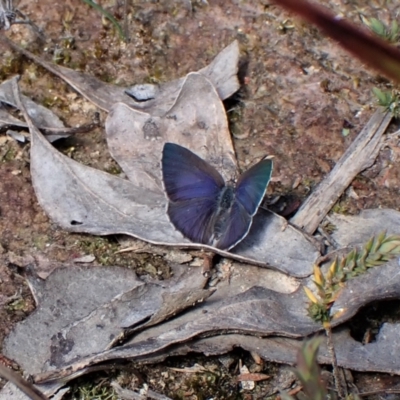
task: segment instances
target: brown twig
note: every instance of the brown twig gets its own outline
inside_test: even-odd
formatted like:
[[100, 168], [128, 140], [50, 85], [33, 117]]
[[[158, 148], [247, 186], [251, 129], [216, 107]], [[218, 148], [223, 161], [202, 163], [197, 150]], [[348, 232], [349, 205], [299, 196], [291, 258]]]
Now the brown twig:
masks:
[[7, 380], [11, 382], [21, 390], [25, 394], [33, 400], [49, 400], [47, 396], [46, 396], [32, 384], [26, 380], [21, 376], [15, 372], [8, 368], [0, 364], [0, 376]]
[[344, 191], [351, 183], [357, 174], [369, 167], [374, 163], [380, 149], [381, 138], [392, 118], [392, 114], [377, 110], [331, 171], [307, 199], [290, 222], [310, 234], [314, 233], [318, 226]]
[[338, 367], [336, 353], [334, 347], [332, 333], [331, 324], [325, 324], [324, 326], [326, 334], [327, 340], [327, 348], [331, 356], [332, 370], [334, 378], [335, 387], [337, 392], [340, 399], [344, 399], [345, 397], [343, 380]]

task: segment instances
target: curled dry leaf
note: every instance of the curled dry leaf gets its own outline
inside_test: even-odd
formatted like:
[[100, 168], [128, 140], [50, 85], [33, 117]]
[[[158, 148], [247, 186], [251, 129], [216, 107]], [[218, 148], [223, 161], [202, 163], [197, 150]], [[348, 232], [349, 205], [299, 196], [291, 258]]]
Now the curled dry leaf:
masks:
[[329, 222], [333, 225], [334, 229], [332, 237], [340, 247], [353, 246], [364, 244], [373, 236], [379, 235], [382, 231], [386, 231], [389, 234], [400, 235], [400, 212], [392, 209], [368, 209], [360, 212], [360, 215], [353, 215], [331, 214], [328, 218]]
[[[159, 161], [155, 149], [160, 148], [162, 141], [148, 142], [141, 133], [144, 154], [138, 158], [136, 171], [143, 171], [136, 177], [136, 184], [78, 163], [55, 150], [43, 137], [31, 122], [30, 129], [32, 137], [31, 160], [31, 171], [33, 184], [38, 200], [51, 219], [65, 229], [75, 232], [83, 232], [100, 235], [120, 233], [127, 234], [155, 244], [182, 246], [202, 248], [207, 246], [191, 243], [178, 232], [169, 221], [165, 211], [166, 199], [161, 189]], [[222, 251], [209, 247], [213, 251], [225, 256], [277, 269], [294, 276], [308, 276], [311, 272], [311, 265], [320, 254], [304, 234], [286, 223], [284, 219], [272, 213], [260, 209], [254, 220], [253, 226], [245, 240], [231, 252]], [[178, 97], [176, 104], [178, 108], [187, 101], [195, 116], [196, 105], [193, 104], [194, 98], [190, 93], [190, 88], [193, 83], [203, 86], [203, 94], [208, 97], [208, 104], [215, 104], [219, 110], [222, 106], [215, 91], [208, 81], [199, 74], [190, 74], [182, 88], [182, 98]], [[232, 168], [234, 164], [233, 151], [219, 152], [223, 148], [231, 148], [231, 141], [224, 141], [222, 136], [217, 143], [215, 154], [220, 161], [228, 160]], [[204, 126], [219, 127], [227, 121], [223, 114], [223, 122], [207, 121], [203, 120]], [[215, 135], [214, 131], [201, 128], [204, 135]], [[146, 182], [153, 181], [153, 191]], [[145, 196], [143, 185], [146, 189]], [[216, 115], [210, 112], [210, 116]]]
[[162, 322], [186, 308], [194, 307], [198, 301], [204, 300], [214, 292], [203, 290], [206, 280], [201, 273], [200, 268], [176, 267], [174, 277], [168, 281], [145, 283], [138, 279], [133, 271], [118, 267], [100, 268], [70, 267], [57, 269], [43, 282], [30, 278], [30, 285], [35, 287], [40, 302], [35, 312], [25, 320], [19, 324], [5, 342], [8, 354], [12, 354], [11, 358], [16, 359], [26, 372], [33, 374], [45, 369], [53, 369], [70, 361], [103, 351], [109, 346], [111, 341], [123, 340], [126, 327], [132, 333]]
[[[220, 282], [217, 292], [207, 301], [192, 310], [160, 325], [151, 327], [137, 334], [124, 344], [113, 349], [84, 358], [63, 367], [57, 372], [48, 372], [36, 377], [40, 380], [57, 379], [68, 379], [69, 375], [83, 373], [87, 367], [99, 363], [116, 359], [128, 359], [155, 362], [173, 354], [184, 354], [188, 351], [201, 351], [207, 354], [220, 354], [238, 345], [249, 351], [256, 351], [261, 357], [272, 361], [292, 364], [301, 341], [292, 339], [308, 336], [321, 330], [321, 325], [312, 321], [306, 311], [307, 299], [303, 290], [299, 289], [293, 293], [279, 293], [250, 282], [250, 289], [243, 285], [246, 280], [246, 274], [239, 274], [232, 273], [229, 281]], [[398, 268], [397, 260], [393, 260], [385, 265], [347, 282], [337, 300], [335, 307], [343, 309], [340, 318], [332, 320], [332, 326], [340, 324], [352, 317], [360, 307], [376, 299], [399, 298], [400, 275], [395, 272]], [[334, 334], [334, 340], [340, 350], [338, 357], [339, 365], [358, 370], [381, 371], [391, 372], [400, 370], [393, 362], [391, 355], [398, 350], [400, 343], [392, 338], [399, 327], [395, 324], [386, 324], [379, 336], [381, 347], [374, 343], [364, 346], [355, 342], [350, 336], [340, 333]], [[207, 341], [208, 345], [200, 346], [196, 338], [204, 334], [215, 337]], [[262, 271], [269, 271], [253, 267], [259, 271], [259, 285], [268, 282], [267, 274], [263, 279]], [[325, 349], [320, 358], [325, 364], [330, 362], [329, 354]], [[381, 349], [385, 352], [375, 359], [370, 354]], [[246, 336], [229, 335], [229, 332], [242, 333]], [[360, 356], [354, 357], [353, 346]]]
[[[60, 118], [49, 109], [25, 96], [21, 95], [21, 99], [27, 112], [34, 122], [35, 125], [44, 133], [44, 137], [51, 143], [59, 139], [66, 138], [73, 134], [90, 131], [96, 127], [99, 123], [97, 114], [95, 114], [92, 122], [75, 127], [66, 127]], [[13, 82], [19, 77], [15, 77], [0, 83], [0, 103], [6, 104], [12, 107], [19, 109], [20, 108], [14, 97], [12, 88]], [[24, 121], [18, 119], [8, 112], [8, 110], [0, 106], [0, 131], [10, 128], [27, 128], [28, 124]], [[9, 135], [18, 140], [24, 142], [25, 136], [16, 132], [10, 131]]]
[[260, 373], [252, 373], [248, 372], [250, 373], [241, 373], [241, 374], [237, 376], [237, 380], [240, 381], [253, 381], [253, 382], [266, 380], [269, 379], [270, 379], [270, 375], [268, 375]]
[[[185, 78], [181, 78], [176, 80], [159, 85], [157, 93], [154, 98], [147, 101], [136, 101], [125, 92], [126, 88], [106, 83], [101, 81], [90, 75], [48, 62], [25, 49], [17, 45], [5, 36], [3, 34], [0, 39], [9, 46], [65, 81], [78, 92], [98, 107], [108, 112], [114, 104], [120, 102], [127, 104], [131, 108], [147, 112], [153, 115], [163, 115], [173, 104], [180, 91]], [[234, 41], [219, 53], [209, 65], [198, 71], [213, 83], [221, 99], [226, 99], [239, 89], [239, 83], [237, 78], [239, 57], [239, 46], [237, 41]]]

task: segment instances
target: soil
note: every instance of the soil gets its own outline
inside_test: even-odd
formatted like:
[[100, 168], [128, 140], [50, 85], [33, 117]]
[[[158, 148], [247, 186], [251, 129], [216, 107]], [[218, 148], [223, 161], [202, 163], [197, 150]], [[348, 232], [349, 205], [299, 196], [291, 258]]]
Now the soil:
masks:
[[[266, 154], [275, 155], [274, 175], [268, 190], [269, 197], [279, 196], [297, 207], [332, 168], [368, 120], [376, 107], [376, 99], [370, 91], [374, 86], [386, 91], [392, 89], [391, 83], [352, 57], [315, 28], [299, 20], [266, 0], [137, 0], [128, 2], [127, 24], [128, 42], [122, 41], [113, 25], [82, 0], [66, 0], [62, 2], [22, 0], [15, 6], [41, 29], [46, 41], [41, 41], [29, 25], [14, 24], [5, 34], [20, 45], [48, 60], [89, 73], [105, 81], [124, 86], [147, 82], [163, 82], [178, 78], [207, 65], [219, 51], [236, 39], [240, 42], [242, 58], [240, 73], [242, 88], [226, 105], [239, 165], [244, 168]], [[29, 144], [21, 144], [2, 134], [0, 141], [0, 345], [15, 323], [25, 318], [36, 306], [21, 273], [33, 253], [61, 263], [88, 254], [94, 255], [99, 264], [122, 265], [135, 269], [140, 275], [149, 274], [164, 277], [168, 275], [161, 256], [136, 253], [116, 254], [119, 237], [101, 238], [64, 232], [52, 223], [38, 205], [31, 183], [29, 168]], [[259, 365], [257, 358], [239, 350], [222, 357], [207, 357], [196, 355], [172, 359], [157, 365], [127, 367], [126, 371], [86, 377], [75, 382], [73, 393], [66, 398], [94, 398], [115, 377], [126, 385], [147, 383], [152, 390], [176, 399], [261, 399], [273, 394], [286, 367], [263, 362]], [[91, 122], [96, 109], [63, 82], [25, 58], [9, 50], [0, 40], [0, 80], [20, 74], [23, 94], [52, 109], [69, 127]], [[337, 212], [356, 213], [365, 208], [399, 208], [400, 165], [396, 162], [400, 151], [398, 134], [388, 134], [375, 165], [357, 177], [333, 209]], [[89, 133], [80, 134], [55, 144], [57, 148], [78, 161], [110, 172], [119, 169], [108, 153], [104, 136], [105, 112], [100, 112], [101, 126]], [[400, 11], [396, 2], [380, 0], [327, 0], [323, 3], [335, 13], [361, 26], [360, 16], [376, 18], [389, 25]], [[254, 390], [244, 390], [237, 380], [239, 360], [253, 372], [261, 372], [274, 377], [271, 381], [259, 381]], [[355, 374], [361, 392], [371, 390], [377, 380], [387, 388], [398, 383], [399, 379], [375, 374]], [[101, 6], [110, 13], [124, 26], [124, 2], [98, 1]], [[194, 373], [173, 371], [170, 367], [191, 367], [197, 363], [205, 367], [206, 371]]]

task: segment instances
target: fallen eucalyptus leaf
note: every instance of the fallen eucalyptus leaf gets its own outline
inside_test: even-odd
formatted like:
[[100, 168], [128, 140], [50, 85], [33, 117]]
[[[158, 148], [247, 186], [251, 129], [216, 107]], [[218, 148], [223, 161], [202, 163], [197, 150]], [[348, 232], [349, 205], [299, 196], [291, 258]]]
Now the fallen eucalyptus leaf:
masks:
[[[144, 197], [142, 187], [111, 175], [82, 165], [59, 153], [47, 142], [33, 123], [20, 98], [18, 86], [14, 78], [12, 82], [14, 101], [22, 111], [30, 129], [32, 142], [31, 151], [31, 171], [33, 186], [40, 204], [52, 219], [61, 226], [71, 231], [92, 233], [99, 235], [118, 233], [125, 233], [152, 243], [203, 248], [207, 248], [226, 256], [277, 269], [296, 276], [308, 276], [311, 272], [311, 265], [319, 254], [312, 243], [299, 231], [287, 225], [285, 220], [271, 213], [264, 213], [265, 218], [261, 218], [262, 209], [247, 237], [238, 247], [236, 254], [189, 242], [170, 223], [165, 212], [166, 199], [156, 181], [154, 191], [148, 190]], [[182, 87], [182, 96], [178, 96], [171, 110], [182, 113], [185, 97], [192, 100], [187, 109], [191, 111], [191, 117], [197, 118], [197, 110], [191, 90], [193, 84], [210, 88], [211, 103], [218, 109], [221, 105], [218, 95], [208, 80], [201, 75], [193, 73], [189, 75]], [[220, 141], [216, 135], [215, 155], [224, 168], [232, 168], [235, 164], [232, 145], [226, 134]], [[207, 124], [207, 113], [200, 112], [201, 120], [195, 120], [202, 131], [206, 132], [209, 126], [218, 127], [226, 123], [226, 118], [219, 118]], [[151, 166], [151, 179], [142, 178], [142, 182], [148, 182], [160, 175], [159, 162]], [[277, 244], [281, 246], [279, 259], [277, 255]], [[269, 240], [261, 242], [266, 234]], [[231, 148], [231, 152], [222, 151]], [[145, 154], [142, 162], [146, 163]], [[64, 185], [58, 185], [61, 180]]]
[[377, 235], [383, 231], [385, 231], [389, 234], [393, 234], [400, 235], [400, 212], [392, 209], [369, 209], [361, 211], [358, 215], [329, 214], [328, 220], [335, 228], [332, 234], [332, 237], [339, 247], [343, 247], [359, 245], [365, 243], [373, 236]]
[[[259, 286], [255, 286], [252, 279], [247, 287], [246, 273], [241, 272], [230, 276], [229, 281], [219, 282], [217, 291], [209, 300], [187, 313], [137, 334], [125, 344], [99, 354], [87, 357], [63, 367], [59, 371], [44, 373], [37, 377], [38, 381], [66, 379], [69, 375], [78, 376], [87, 368], [97, 364], [117, 359], [128, 359], [144, 362], [152, 362], [172, 354], [175, 348], [202, 335], [215, 336], [224, 342], [224, 335], [233, 332], [247, 335], [249, 344], [253, 340], [259, 343], [254, 337], [271, 336], [282, 336], [294, 338], [305, 337], [322, 330], [322, 326], [311, 320], [306, 311], [308, 300], [302, 289], [292, 293], [278, 293], [261, 286], [264, 281], [260, 269], [258, 269]], [[359, 308], [372, 301], [391, 298], [400, 298], [400, 274], [396, 273], [398, 266], [396, 259], [383, 266], [369, 270], [366, 274], [349, 281], [344, 286], [334, 306], [334, 311], [341, 310], [340, 317], [332, 320], [332, 326], [339, 325], [353, 316]], [[390, 342], [387, 342], [388, 352], [385, 357], [380, 357], [377, 365], [371, 358], [365, 368], [365, 356], [357, 360], [349, 356], [349, 343], [342, 343], [342, 347], [346, 349], [342, 354], [342, 365], [346, 367], [350, 361], [353, 367], [358, 370], [384, 371], [389, 372], [395, 370], [389, 355], [395, 353], [400, 343], [395, 342], [390, 349]], [[290, 354], [286, 358], [282, 352], [277, 352], [275, 361], [292, 363]], [[268, 349], [263, 353], [258, 345], [249, 349], [261, 355], [270, 354]], [[284, 342], [284, 338], [276, 338], [279, 342]], [[239, 341], [235, 346], [243, 346]], [[266, 359], [271, 360], [270, 355]]]
[[225, 109], [212, 82], [199, 73], [190, 73], [186, 77], [174, 104], [162, 116], [155, 116], [151, 114], [134, 110], [122, 103], [117, 104], [113, 107], [106, 120], [106, 131], [108, 147], [112, 156], [122, 168], [132, 183], [136, 186], [163, 193], [160, 162], [163, 146], [165, 142], [177, 143], [192, 150], [218, 168], [226, 180], [232, 179], [237, 170], [235, 156], [228, 125]]
[[9, 129], [6, 132], [6, 134], [18, 142], [24, 143], [29, 140], [29, 135], [27, 134], [25, 135], [19, 132]]
[[[115, 348], [81, 358], [76, 358], [69, 364], [62, 364], [71, 354], [71, 346], [82, 346], [77, 340], [85, 335], [76, 331], [75, 340], [68, 341], [68, 334], [73, 333], [75, 327], [96, 315], [103, 315], [101, 306], [87, 318], [82, 318], [80, 322], [72, 324], [70, 328], [62, 330], [66, 336], [59, 336], [58, 343], [54, 348], [58, 355], [46, 361], [43, 373], [36, 376], [37, 380], [59, 379], [63, 382], [80, 375], [96, 364], [118, 359], [126, 359], [150, 362], [167, 357], [181, 347], [194, 349], [188, 342], [203, 334], [215, 336], [211, 346], [202, 350], [207, 354], [216, 353], [226, 346], [226, 339], [233, 346], [241, 346], [250, 351], [256, 351], [259, 355], [268, 360], [291, 363], [295, 362], [295, 354], [293, 350], [293, 341], [282, 338], [272, 338], [277, 335], [295, 337], [307, 336], [322, 329], [321, 325], [314, 323], [306, 313], [306, 304], [308, 300], [301, 289], [291, 293], [280, 293], [272, 291], [268, 287], [277, 288], [277, 277], [271, 277], [275, 272], [250, 266], [246, 268], [235, 267], [228, 277], [217, 285], [217, 291], [209, 300], [193, 309], [170, 320], [154, 326], [142, 326], [135, 336], [126, 343]], [[340, 319], [333, 320], [332, 325], [339, 324], [350, 318], [360, 307], [373, 300], [385, 298], [398, 298], [400, 291], [400, 275], [394, 272], [398, 269], [397, 260], [393, 260], [384, 266], [372, 269], [365, 274], [346, 283], [335, 305], [336, 308], [348, 308], [342, 312]], [[372, 358], [365, 367], [365, 357], [369, 357], [367, 352], [358, 359], [350, 356], [349, 348], [350, 344], [354, 346], [354, 340], [346, 339], [347, 343], [337, 342], [346, 350], [337, 355], [342, 366], [362, 370], [395, 371], [389, 356], [380, 357], [376, 365]], [[25, 336], [17, 338], [13, 333], [11, 352], [9, 347], [10, 339], [5, 341], [5, 355], [13, 358], [25, 368], [25, 362], [29, 369], [30, 357], [25, 359], [26, 349], [21, 349], [20, 343], [25, 342], [32, 349], [30, 342], [38, 340], [31, 337], [38, 331], [27, 325]], [[133, 310], [128, 325], [143, 321], [149, 313], [143, 312], [141, 306], [135, 307], [130, 306]], [[125, 302], [122, 295], [109, 304], [118, 305], [114, 310], [121, 315], [125, 314], [124, 307], [118, 308]], [[226, 334], [233, 331], [246, 334], [247, 339], [232, 343], [232, 335]], [[42, 304], [55, 305], [59, 301], [53, 298], [51, 302], [46, 299], [47, 292], [42, 289], [43, 297]], [[151, 308], [146, 299], [146, 290], [141, 291], [142, 286], [138, 289], [143, 297], [143, 304]], [[16, 332], [28, 321], [37, 319], [34, 314], [25, 321], [17, 325]], [[50, 362], [56, 364], [62, 368], [52, 372], [50, 368]], [[83, 280], [79, 276], [67, 278], [73, 288], [75, 279]], [[396, 342], [391, 348], [388, 342], [388, 350], [392, 355], [396, 350]], [[70, 305], [70, 310], [75, 307], [80, 296], [75, 296], [75, 302]], [[179, 278], [176, 282], [181, 282], [182, 288], [187, 286], [187, 282]], [[94, 317], [90, 326], [96, 326], [99, 321]], [[326, 355], [322, 362], [330, 362], [330, 358]], [[53, 275], [62, 274], [64, 270], [58, 270]], [[258, 336], [273, 336], [261, 340]], [[55, 291], [64, 299], [64, 293]], [[67, 280], [60, 275], [60, 281]], [[18, 349], [22, 354], [14, 353]], [[45, 315], [50, 313], [43, 309]], [[64, 343], [70, 346], [60, 346]], [[282, 288], [288, 287], [286, 283]]]
[[[172, 346], [192, 339], [199, 335], [217, 335], [231, 331], [264, 336], [278, 333], [291, 336], [307, 335], [320, 329], [320, 325], [313, 322], [306, 314], [305, 304], [307, 300], [302, 290], [298, 290], [294, 293], [284, 295], [267, 288], [280, 286], [282, 290], [293, 290], [297, 285], [291, 286], [288, 282], [294, 280], [276, 272], [251, 266], [244, 268], [237, 266], [225, 280], [218, 283], [216, 292], [205, 302], [192, 309], [190, 313], [184, 313], [172, 319], [135, 334], [135, 336], [124, 344], [101, 353], [78, 360], [62, 367], [59, 372], [50, 372], [40, 375], [38, 379], [60, 378], [65, 379], [71, 374], [77, 376], [89, 367], [110, 359], [119, 359], [146, 360], [164, 352]], [[281, 278], [282, 284], [278, 283]]]
[[[79, 359], [84, 356], [104, 350], [112, 339], [117, 337], [123, 330], [123, 324], [136, 324], [140, 329], [157, 324], [186, 308], [193, 307], [198, 301], [206, 299], [213, 291], [202, 290], [207, 280], [203, 275], [200, 268], [174, 267], [174, 274], [172, 279], [155, 283], [144, 283], [137, 279], [134, 272], [119, 267], [97, 268], [70, 267], [58, 269], [51, 274], [45, 282], [30, 278], [30, 285], [34, 286], [40, 300], [37, 310], [26, 319], [17, 325], [4, 344], [6, 350], [24, 369], [26, 373], [36, 373], [41, 370], [50, 370], [72, 359]], [[51, 390], [56, 390], [59, 386], [55, 385]], [[128, 322], [129, 314], [133, 314]]]
[[[33, 124], [29, 122], [32, 137], [31, 156], [31, 171], [33, 186], [40, 204], [53, 221], [69, 231], [80, 232], [102, 235], [119, 233], [128, 234], [151, 243], [199, 248], [208, 248], [224, 256], [273, 268], [295, 276], [308, 276], [312, 271], [312, 264], [320, 254], [311, 241], [298, 230], [287, 224], [286, 220], [274, 214], [261, 209], [255, 217], [253, 225], [246, 239], [231, 252], [222, 251], [211, 247], [192, 243], [185, 239], [170, 223], [165, 211], [166, 199], [161, 189], [153, 190], [146, 190], [145, 195], [141, 186], [134, 185], [128, 181], [78, 163], [55, 150], [43, 137]], [[162, 144], [157, 141], [142, 154], [142, 163], [146, 164], [146, 157], [149, 157], [149, 172], [160, 181], [160, 171], [159, 162], [149, 156]], [[195, 80], [199, 79], [210, 88], [210, 96], [217, 97], [214, 90], [204, 78], [197, 74], [192, 74]], [[234, 165], [233, 152], [229, 162]], [[183, 94], [187, 93], [185, 84], [182, 89]], [[224, 146], [221, 138], [219, 149]], [[181, 104], [183, 100], [178, 99], [177, 104]], [[146, 177], [140, 181], [145, 182]]]
[[[47, 140], [52, 142], [61, 138], [65, 138], [70, 135], [62, 132], [57, 132], [57, 130], [64, 130], [66, 129], [63, 123], [52, 111], [41, 105], [36, 103], [27, 97], [22, 95], [21, 98], [28, 113], [36, 125], [40, 128], [51, 128], [56, 130], [55, 132], [46, 136]], [[15, 77], [5, 81], [0, 84], [0, 102], [10, 105], [15, 108], [19, 108], [13, 94], [12, 83], [18, 77]], [[0, 109], [0, 129], [4, 129], [6, 127], [27, 127], [26, 123], [19, 120], [10, 114], [4, 109]]]
[[[244, 268], [239, 264], [231, 267], [233, 272], [217, 287], [217, 292], [208, 300], [193, 309], [166, 322], [164, 320], [179, 312], [186, 307], [192, 307], [198, 301], [207, 297], [211, 292], [203, 290], [206, 280], [200, 268], [192, 268], [185, 266], [175, 267], [173, 278], [168, 281], [144, 283], [138, 280], [132, 271], [119, 268], [68, 267], [55, 270], [45, 282], [29, 277], [30, 284], [38, 295], [39, 303], [37, 310], [24, 321], [18, 324], [3, 344], [5, 354], [17, 361], [27, 373], [37, 373], [41, 371], [50, 371], [60, 366], [102, 353], [113, 339], [118, 343], [118, 335], [124, 331], [123, 326], [136, 327], [135, 338], [143, 342], [146, 331], [159, 332], [154, 335], [166, 334], [165, 329], [182, 324], [182, 318], [190, 323], [208, 316], [203, 312], [217, 310], [225, 299], [225, 307], [229, 305], [231, 291], [237, 293], [245, 291], [256, 283], [290, 292], [298, 287], [298, 281], [277, 272], [252, 266]], [[224, 325], [229, 324], [232, 317], [226, 316], [220, 322]], [[241, 311], [237, 310], [237, 318], [241, 319]], [[158, 339], [154, 341], [156, 349], [158, 345]], [[122, 335], [119, 339], [124, 339], [126, 335]], [[133, 333], [131, 328], [127, 334]], [[197, 309], [202, 310], [192, 314]]]
[[[109, 302], [102, 305], [85, 318], [78, 321], [62, 330], [62, 336], [58, 336], [52, 343], [53, 351], [51, 361], [52, 367], [59, 367], [75, 359], [79, 359], [91, 354], [95, 354], [121, 342], [133, 333], [162, 322], [185, 309], [191, 308], [211, 295], [214, 290], [204, 290], [206, 279], [199, 268], [182, 267], [181, 269], [175, 268], [173, 278], [167, 281], [148, 283], [135, 287], [131, 290], [125, 291]], [[65, 343], [69, 344], [66, 350]]]
[[125, 268], [113, 267], [104, 267], [100, 268], [92, 267], [70, 267], [57, 269], [44, 281], [38, 279], [30, 278], [30, 285], [34, 287], [39, 304], [36, 310], [26, 319], [17, 325], [10, 336], [4, 341], [4, 346], [13, 359], [17, 360], [26, 373], [36, 373], [44, 368], [53, 368], [52, 363], [61, 350], [53, 345], [62, 342], [64, 351], [73, 346], [73, 342], [63, 340], [63, 332], [78, 321], [85, 318], [101, 306], [110, 302], [121, 294], [143, 284], [136, 276], [134, 272]]
[[[133, 108], [138, 110], [142, 110], [153, 115], [162, 115], [171, 107], [180, 91], [184, 78], [165, 83], [159, 85], [159, 90], [156, 97], [144, 102], [136, 101], [131, 97], [125, 93], [125, 88], [105, 83], [90, 75], [75, 71], [62, 66], [50, 63], [17, 45], [5, 36], [3, 34], [0, 39], [10, 47], [26, 56], [65, 81], [77, 91], [94, 104], [105, 111], [109, 111], [112, 106], [118, 102], [123, 102]], [[234, 41], [219, 53], [209, 65], [198, 72], [209, 79], [215, 87], [221, 99], [226, 99], [239, 89], [239, 84], [237, 76], [239, 57], [239, 49], [238, 42]]]
[[[26, 395], [21, 391], [13, 384], [8, 381], [5, 386], [0, 390], [0, 400], [32, 400], [32, 398]], [[35, 385], [42, 393], [48, 396], [54, 394], [51, 398], [51, 400], [62, 400], [65, 394], [69, 392], [69, 387], [58, 390], [59, 387], [64, 385], [54, 384], [48, 385]]]
[[26, 123], [22, 122], [6, 111], [6, 110], [1, 104], [0, 106], [0, 130], [3, 131], [12, 127], [20, 126], [20, 124], [25, 125], [25, 127], [28, 127]]
[[399, 266], [398, 257], [381, 266], [371, 268], [365, 273], [347, 281], [338, 298], [331, 309], [331, 316], [338, 312], [338, 317], [332, 320], [332, 325], [337, 326], [355, 315], [360, 308], [374, 301], [394, 299], [400, 298], [400, 285]]
[[[365, 344], [357, 341], [352, 337], [348, 328], [339, 328], [333, 331], [334, 345], [339, 367], [357, 371], [390, 373], [400, 375], [400, 361], [392, 355], [400, 352], [400, 323], [384, 323], [380, 329], [375, 341]], [[146, 361], [154, 363], [160, 362], [171, 356], [181, 356], [192, 352], [201, 353], [207, 356], [213, 356], [229, 352], [239, 347], [250, 352], [255, 351], [265, 360], [284, 364], [295, 365], [297, 361], [297, 355], [304, 343], [304, 339], [277, 337], [271, 337], [261, 338], [252, 336], [236, 334], [227, 334], [223, 335], [197, 339], [168, 349], [168, 351], [157, 354]], [[320, 332], [317, 336], [321, 337], [321, 344], [318, 355], [318, 363], [332, 365], [331, 354], [327, 348], [325, 334]]]

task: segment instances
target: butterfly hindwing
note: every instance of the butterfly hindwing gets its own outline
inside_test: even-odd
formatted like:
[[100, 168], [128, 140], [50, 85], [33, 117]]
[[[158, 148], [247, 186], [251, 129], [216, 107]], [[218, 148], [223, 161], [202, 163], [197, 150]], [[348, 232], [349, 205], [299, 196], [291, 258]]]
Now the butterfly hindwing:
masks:
[[236, 187], [236, 198], [243, 206], [251, 217], [255, 214], [265, 194], [272, 173], [273, 163], [271, 158], [264, 158], [241, 175], [238, 180]]
[[192, 241], [199, 243], [210, 244], [211, 238], [213, 233], [210, 222], [216, 210], [216, 204], [215, 200], [205, 198], [201, 198], [169, 203], [167, 212], [171, 222], [183, 235]]
[[214, 245], [215, 247], [223, 249], [228, 250], [233, 247], [243, 239], [247, 234], [251, 226], [252, 218], [247, 212], [241, 204], [241, 203], [235, 200], [227, 215], [227, 219], [225, 223], [224, 231], [220, 237]]

